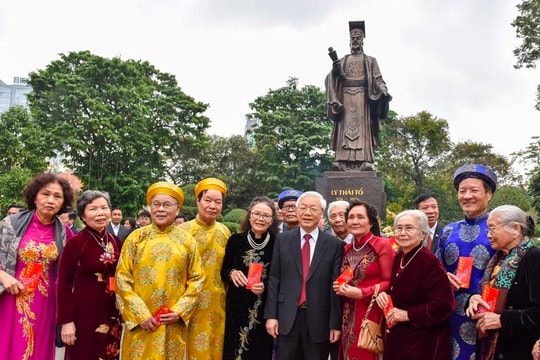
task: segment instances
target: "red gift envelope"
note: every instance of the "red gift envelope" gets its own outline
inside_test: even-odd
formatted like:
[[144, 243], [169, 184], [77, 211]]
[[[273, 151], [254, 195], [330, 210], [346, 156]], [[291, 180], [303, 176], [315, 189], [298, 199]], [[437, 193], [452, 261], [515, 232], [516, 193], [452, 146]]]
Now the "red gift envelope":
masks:
[[247, 281], [246, 289], [252, 289], [253, 285], [261, 282], [262, 273], [263, 269], [263, 264], [261, 263], [250, 263], [248, 270], [248, 277]]
[[461, 283], [460, 288], [468, 289], [470, 285], [470, 281], [471, 277], [473, 262], [473, 257], [459, 257], [456, 275]]
[[24, 287], [26, 292], [34, 292], [38, 285], [41, 274], [43, 271], [43, 263], [31, 262], [26, 265], [21, 272], [20, 276], [20, 280]]
[[387, 306], [383, 309], [383, 313], [385, 316], [387, 323], [387, 328], [390, 328], [396, 324], [398, 322], [392, 322], [388, 321], [388, 319], [387, 315], [392, 308], [394, 308], [393, 301], [389, 294], [388, 297], [388, 302]]
[[162, 305], [161, 307], [156, 310], [153, 314], [154, 319], [155, 318], [159, 325], [161, 325], [161, 315], [173, 312], [165, 305]]
[[[489, 309], [485, 310], [486, 311], [494, 312], [496, 307], [498, 297], [499, 293], [499, 289], [495, 288], [491, 286], [486, 285], [483, 287], [482, 294], [481, 298], [489, 304]], [[480, 311], [480, 306], [479, 309]]]
[[342, 272], [336, 280], [340, 286], [347, 283], [351, 280], [353, 279], [353, 272], [351, 267], [349, 266]]
[[115, 277], [109, 277], [108, 280], [108, 290], [112, 292], [116, 291], [115, 290]]

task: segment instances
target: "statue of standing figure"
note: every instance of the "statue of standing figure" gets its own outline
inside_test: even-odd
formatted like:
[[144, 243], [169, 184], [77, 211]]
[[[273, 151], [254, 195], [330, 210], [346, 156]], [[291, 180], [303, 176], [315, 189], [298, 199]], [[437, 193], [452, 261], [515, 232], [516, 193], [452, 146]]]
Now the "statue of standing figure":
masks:
[[326, 109], [328, 117], [333, 120], [334, 124], [331, 139], [331, 148], [335, 153], [334, 170], [347, 171], [373, 171], [374, 151], [379, 145], [380, 121], [387, 117], [390, 102], [392, 98], [388, 91], [375, 58], [363, 53], [363, 41], [365, 37], [365, 21], [351, 21], [349, 24], [351, 53], [339, 60], [334, 49], [329, 48], [329, 55], [333, 61], [333, 68], [327, 76], [325, 81], [326, 91]]

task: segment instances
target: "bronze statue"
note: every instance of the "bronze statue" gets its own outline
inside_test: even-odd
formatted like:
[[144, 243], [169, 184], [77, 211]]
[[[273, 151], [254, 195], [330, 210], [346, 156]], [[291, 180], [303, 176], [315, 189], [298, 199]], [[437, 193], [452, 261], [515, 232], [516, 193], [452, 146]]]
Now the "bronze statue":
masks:
[[334, 125], [331, 137], [331, 149], [335, 151], [335, 157], [334, 170], [373, 171], [374, 151], [379, 145], [380, 120], [387, 118], [389, 102], [392, 98], [388, 92], [375, 58], [363, 53], [363, 42], [365, 35], [365, 26], [364, 21], [349, 22], [351, 54], [347, 55], [340, 60], [333, 48], [329, 48], [329, 55], [333, 62], [333, 68], [327, 76], [325, 81], [326, 91], [326, 108], [328, 117], [333, 120]]

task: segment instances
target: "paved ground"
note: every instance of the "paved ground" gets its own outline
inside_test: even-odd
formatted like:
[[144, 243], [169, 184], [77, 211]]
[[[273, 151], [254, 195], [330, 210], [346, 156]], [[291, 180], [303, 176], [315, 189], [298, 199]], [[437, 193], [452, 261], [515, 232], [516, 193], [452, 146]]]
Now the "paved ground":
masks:
[[55, 360], [63, 360], [64, 358], [64, 348], [56, 348], [56, 355]]

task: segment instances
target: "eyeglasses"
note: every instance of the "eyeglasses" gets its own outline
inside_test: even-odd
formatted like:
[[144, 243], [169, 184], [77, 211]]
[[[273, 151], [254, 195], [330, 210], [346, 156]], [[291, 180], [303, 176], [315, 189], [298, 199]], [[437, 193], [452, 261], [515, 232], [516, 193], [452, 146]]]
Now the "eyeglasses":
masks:
[[496, 226], [492, 227], [490, 227], [486, 228], [486, 234], [490, 234], [494, 232], [497, 229], [504, 226], [509, 225], [508, 223], [503, 223], [505, 224], [500, 224]]
[[156, 210], [162, 207], [166, 210], [170, 210], [179, 205], [178, 204], [178, 203], [169, 202], [165, 202], [161, 203], [156, 201], [150, 203], [151, 208], [156, 209]]
[[419, 227], [409, 226], [396, 226], [394, 229], [394, 233], [397, 234], [403, 232], [404, 232], [410, 235], [411, 234], [415, 232], [415, 230], [420, 229]]
[[282, 209], [282, 211], [296, 211], [296, 205], [290, 204], [292, 205], [284, 205]]
[[266, 221], [270, 221], [272, 219], [272, 215], [271, 214], [267, 214], [258, 212], [252, 212], [250, 216], [256, 220], [260, 218], [261, 218]]
[[297, 209], [299, 212], [304, 213], [308, 211], [313, 214], [313, 213], [317, 213], [321, 210], [315, 207], [311, 207], [309, 208], [305, 207], [301, 207]]

